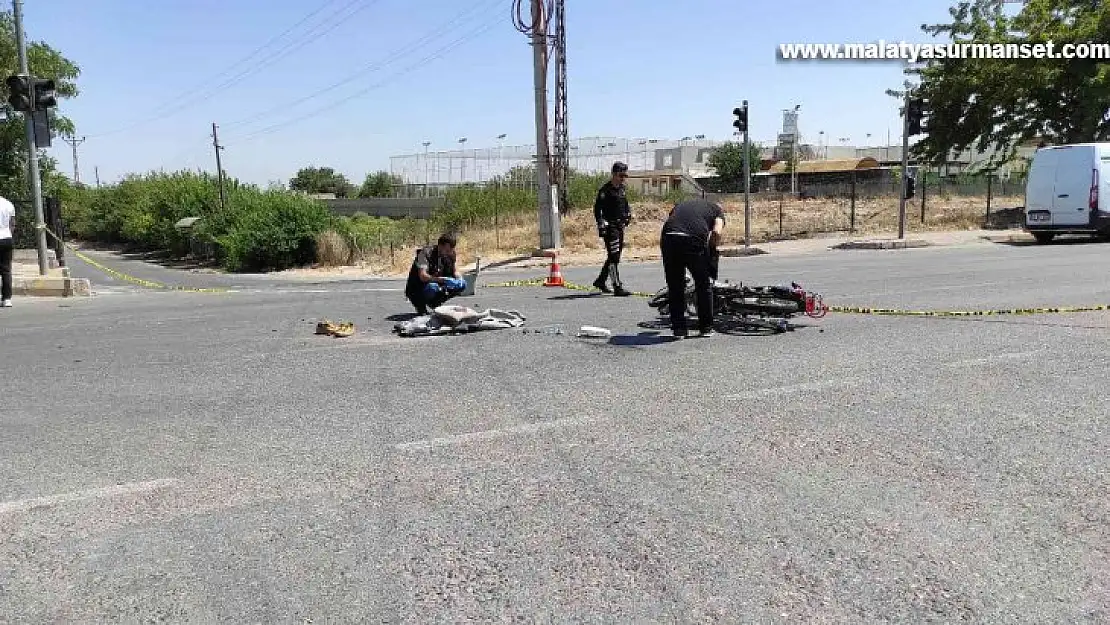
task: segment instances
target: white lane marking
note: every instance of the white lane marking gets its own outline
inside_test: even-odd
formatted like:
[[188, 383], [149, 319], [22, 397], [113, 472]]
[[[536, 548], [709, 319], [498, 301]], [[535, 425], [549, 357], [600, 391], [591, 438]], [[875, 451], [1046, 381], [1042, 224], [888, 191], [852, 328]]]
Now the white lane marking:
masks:
[[396, 444], [395, 448], [399, 450], [421, 450], [479, 441], [497, 439], [519, 434], [531, 434], [566, 427], [589, 424], [595, 421], [595, 419], [580, 418], [569, 418], [537, 423], [529, 423], [492, 430], [467, 433], [431, 439]]
[[960, 360], [943, 363], [943, 366], [953, 368], [988, 365], [1005, 361], [1022, 360], [1044, 354], [1044, 351], [1029, 351], [1027, 352], [1012, 352], [995, 354], [984, 357]]
[[141, 494], [169, 488], [180, 483], [178, 479], [162, 479], [150, 481], [129, 483], [75, 492], [28, 499], [0, 502], [0, 514], [29, 511], [36, 508], [52, 506], [67, 503], [101, 500], [121, 496]]
[[810, 392], [855, 385], [861, 381], [854, 379], [834, 379], [828, 380], [801, 383], [777, 387], [762, 388], [724, 396], [724, 399], [733, 400], [754, 399], [787, 394]]

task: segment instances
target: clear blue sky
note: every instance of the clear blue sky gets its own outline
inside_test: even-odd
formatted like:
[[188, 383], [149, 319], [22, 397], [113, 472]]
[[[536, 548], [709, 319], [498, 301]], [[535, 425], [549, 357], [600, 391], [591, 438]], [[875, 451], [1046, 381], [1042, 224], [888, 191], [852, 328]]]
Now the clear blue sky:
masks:
[[[27, 0], [24, 19], [30, 40], [46, 40], [81, 67], [80, 96], [61, 105], [88, 140], [79, 148], [83, 180], [92, 182], [94, 165], [105, 182], [130, 172], [197, 167], [214, 170], [209, 124], [220, 123], [226, 170], [249, 182], [287, 181], [301, 165], [330, 165], [359, 183], [368, 171], [389, 168], [389, 156], [423, 151], [421, 141], [432, 141], [432, 149], [456, 149], [458, 137], [469, 137], [467, 147], [495, 146], [497, 134], [507, 133], [506, 145], [533, 143], [532, 51], [511, 23], [508, 0], [175, 0]], [[902, 83], [901, 62], [781, 62], [776, 59], [777, 44], [792, 42], [934, 41], [920, 30], [920, 24], [946, 21], [953, 0], [925, 0], [861, 3], [856, 0], [805, 0], [781, 3], [734, 0], [638, 1], [567, 0], [570, 135], [671, 138], [700, 134], [722, 140], [731, 137], [732, 108], [745, 98], [750, 101], [753, 140], [772, 141], [781, 127], [781, 110], [801, 103], [800, 128], [806, 139], [850, 137], [855, 145], [899, 137], [898, 103], [883, 92]], [[313, 17], [245, 63], [239, 61], [322, 6]], [[59, 140], [52, 151], [67, 172], [72, 169], [69, 147]], [[462, 44], [432, 61], [422, 61], [461, 37]], [[366, 93], [323, 111], [316, 111], [361, 91]], [[238, 73], [244, 74], [229, 87], [215, 88]], [[328, 87], [350, 77], [351, 81], [327, 92]]]

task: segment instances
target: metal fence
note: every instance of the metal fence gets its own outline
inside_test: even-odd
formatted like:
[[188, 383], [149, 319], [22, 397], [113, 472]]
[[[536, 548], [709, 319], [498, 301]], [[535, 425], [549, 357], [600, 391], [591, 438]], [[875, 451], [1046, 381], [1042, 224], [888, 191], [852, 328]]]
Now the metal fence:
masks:
[[[401, 178], [406, 185], [436, 187], [483, 182], [506, 174], [515, 167], [534, 167], [536, 162], [536, 144], [524, 144], [444, 151], [428, 151], [391, 157], [391, 173]], [[585, 137], [570, 140], [569, 167], [584, 174], [608, 172], [613, 162], [618, 160], [627, 163], [632, 170], [650, 170], [659, 168], [667, 158], [668, 152], [678, 148], [691, 148], [689, 158], [696, 158], [697, 149], [708, 150], [721, 145], [721, 141], [698, 139], [663, 140], [655, 139], [633, 139], [614, 137]]]

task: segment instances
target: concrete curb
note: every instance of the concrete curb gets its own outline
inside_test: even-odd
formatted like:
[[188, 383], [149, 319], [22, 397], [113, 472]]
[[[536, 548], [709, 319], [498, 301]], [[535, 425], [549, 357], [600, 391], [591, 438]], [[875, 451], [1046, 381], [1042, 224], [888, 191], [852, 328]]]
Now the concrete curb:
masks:
[[42, 296], [69, 297], [78, 296], [85, 297], [93, 295], [89, 279], [52, 276], [13, 276], [13, 294], [25, 296]]
[[930, 246], [929, 242], [922, 240], [898, 239], [892, 239], [890, 240], [873, 240], [851, 241], [832, 246], [830, 249], [843, 250], [877, 250], [900, 249], [921, 248]]
[[1013, 233], [1011, 234], [987, 235], [980, 238], [993, 243], [1034, 243], [1035, 239], [1032, 235], [1026, 234]]
[[767, 254], [768, 252], [760, 248], [755, 247], [731, 246], [717, 248], [721, 257], [743, 257]]

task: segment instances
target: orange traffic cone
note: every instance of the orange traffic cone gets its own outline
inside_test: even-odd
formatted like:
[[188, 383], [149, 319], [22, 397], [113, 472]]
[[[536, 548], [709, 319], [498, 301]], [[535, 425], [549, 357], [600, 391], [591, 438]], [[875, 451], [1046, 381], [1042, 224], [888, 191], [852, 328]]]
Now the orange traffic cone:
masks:
[[561, 274], [557, 252], [553, 252], [552, 255], [552, 262], [550, 268], [550, 273], [543, 285], [547, 287], [562, 287], [566, 285]]

